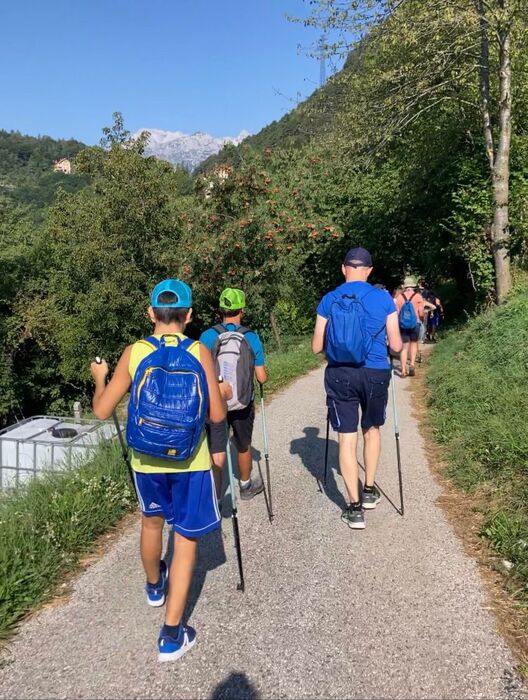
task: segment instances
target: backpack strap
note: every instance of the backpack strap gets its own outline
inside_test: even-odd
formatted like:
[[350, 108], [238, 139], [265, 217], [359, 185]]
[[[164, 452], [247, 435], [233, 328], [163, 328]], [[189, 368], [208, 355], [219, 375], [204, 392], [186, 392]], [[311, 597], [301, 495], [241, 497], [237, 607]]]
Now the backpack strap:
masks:
[[153, 336], [148, 336], [148, 337], [137, 342], [143, 343], [149, 346], [151, 349], [156, 350], [160, 347], [161, 343], [159, 339], [152, 335]]
[[185, 350], [190, 351], [190, 348], [198, 342], [186, 337], [178, 343], [178, 347], [179, 347]]
[[245, 335], [253, 331], [250, 329], [246, 327], [240, 326], [241, 327], [237, 328], [235, 332], [237, 332], [243, 335]]
[[219, 335], [225, 332], [229, 332], [225, 325], [223, 324], [218, 324], [212, 327], [212, 329]]

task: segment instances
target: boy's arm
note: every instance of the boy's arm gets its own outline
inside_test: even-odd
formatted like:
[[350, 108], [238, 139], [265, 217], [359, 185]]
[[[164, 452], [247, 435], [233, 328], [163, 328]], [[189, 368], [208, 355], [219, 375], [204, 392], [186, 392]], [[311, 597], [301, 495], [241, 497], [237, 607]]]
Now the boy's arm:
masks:
[[268, 380], [268, 376], [265, 364], [264, 348], [260, 337], [255, 333], [254, 342], [252, 346], [255, 356], [255, 378], [260, 384], [264, 384]]
[[131, 380], [129, 372], [129, 363], [132, 346], [128, 346], [123, 352], [110, 382], [106, 385], [106, 378], [108, 374], [108, 364], [103, 360], [100, 364], [95, 362], [91, 362], [91, 372], [95, 382], [95, 390], [92, 403], [93, 411], [96, 417], [101, 420], [105, 420], [109, 418], [114, 410], [130, 388]]
[[207, 381], [209, 396], [209, 420], [214, 423], [219, 423], [225, 420], [227, 413], [227, 406], [225, 400], [221, 394], [214, 364], [210, 351], [200, 342], [200, 361], [205, 372]]
[[316, 322], [313, 336], [312, 341], [312, 353], [317, 354], [323, 352], [324, 348], [325, 333], [328, 319], [318, 314], [316, 318]]

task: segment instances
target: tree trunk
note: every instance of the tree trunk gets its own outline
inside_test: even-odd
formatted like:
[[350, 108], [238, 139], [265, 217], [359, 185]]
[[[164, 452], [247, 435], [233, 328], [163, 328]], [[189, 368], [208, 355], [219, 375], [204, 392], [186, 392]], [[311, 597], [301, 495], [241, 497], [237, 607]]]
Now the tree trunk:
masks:
[[[494, 212], [491, 233], [495, 275], [495, 282], [497, 302], [502, 304], [511, 288], [511, 281], [509, 239], [509, 168], [511, 133], [511, 72], [510, 53], [511, 31], [510, 26], [500, 27], [498, 32], [499, 40], [499, 89], [500, 93], [498, 135], [497, 149], [495, 151], [490, 109], [489, 52], [489, 33], [490, 29], [483, 0], [476, 0], [476, 7], [479, 18], [481, 39], [479, 80], [481, 113], [483, 122], [483, 131], [486, 153], [490, 167], [491, 175]], [[507, 10], [508, 0], [497, 0], [502, 10]]]
[[[509, 189], [510, 167], [511, 119], [512, 104], [511, 89], [511, 63], [510, 59], [511, 29], [509, 25], [499, 31], [499, 52], [500, 72], [499, 135], [493, 171], [493, 181], [494, 215], [492, 233], [493, 250], [495, 269], [497, 300], [499, 304], [504, 301], [512, 286], [511, 277], [509, 241], [510, 237], [509, 224]], [[506, 9], [507, 0], [503, 0], [500, 4]]]

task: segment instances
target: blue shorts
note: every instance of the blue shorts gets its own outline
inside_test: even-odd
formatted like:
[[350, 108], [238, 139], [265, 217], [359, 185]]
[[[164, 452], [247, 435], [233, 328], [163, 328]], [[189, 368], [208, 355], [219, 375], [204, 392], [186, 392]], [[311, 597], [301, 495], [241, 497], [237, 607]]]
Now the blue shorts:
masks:
[[327, 405], [332, 428], [339, 433], [353, 433], [357, 432], [359, 420], [359, 409], [361, 406], [361, 426], [363, 430], [381, 426], [385, 423], [388, 392], [391, 375], [391, 370], [348, 367], [339, 367], [327, 366], [325, 374], [325, 387], [327, 395]]
[[404, 329], [400, 328], [401, 337], [404, 343], [412, 342], [416, 342], [419, 340], [420, 332], [420, 323], [413, 329]]
[[198, 538], [220, 527], [221, 517], [218, 508], [212, 470], [180, 473], [149, 473], [133, 472], [141, 510], [145, 516], [163, 516], [176, 532], [188, 538]]

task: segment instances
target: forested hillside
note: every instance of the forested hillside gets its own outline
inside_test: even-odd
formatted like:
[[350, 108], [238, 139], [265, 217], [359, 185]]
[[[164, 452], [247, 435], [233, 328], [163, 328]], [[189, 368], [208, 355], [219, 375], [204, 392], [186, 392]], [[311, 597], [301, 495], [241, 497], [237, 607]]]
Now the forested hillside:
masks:
[[[151, 286], [163, 276], [179, 276], [191, 283], [195, 292], [195, 330], [214, 319], [217, 295], [223, 286], [241, 286], [248, 292], [249, 322], [270, 339], [272, 316], [281, 333], [304, 333], [311, 327], [317, 298], [340, 278], [340, 260], [348, 246], [362, 244], [370, 249], [376, 262], [375, 279], [393, 288], [407, 271], [426, 276], [431, 284], [441, 288], [450, 316], [493, 303], [507, 287], [497, 288], [497, 266], [505, 261], [521, 268], [525, 263], [528, 192], [528, 86], [525, 69], [528, 59], [522, 49], [526, 15], [511, 16], [515, 34], [510, 46], [512, 115], [508, 226], [499, 225], [508, 206], [497, 206], [497, 172], [490, 170], [490, 154], [498, 162], [504, 139], [503, 61], [503, 45], [495, 40], [508, 30], [501, 17], [489, 16], [483, 27], [475, 8], [455, 13], [459, 0], [443, 0], [431, 9], [429, 4], [410, 0], [375, 23], [373, 13], [365, 15], [370, 25], [361, 46], [352, 46], [346, 67], [289, 116], [267, 128], [239, 148], [229, 150], [195, 177], [191, 189], [187, 178], [166, 163], [143, 157], [145, 143], [131, 141], [118, 114], [114, 127], [105, 130], [106, 146], [84, 149], [75, 157], [75, 172], [87, 185], [75, 193], [60, 189], [42, 224], [30, 225], [4, 196], [5, 215], [1, 219], [2, 251], [5, 274], [0, 291], [3, 312], [0, 336], [4, 358], [0, 379], [0, 412], [4, 420], [38, 411], [66, 411], [74, 398], [86, 399], [89, 358], [101, 353], [114, 362], [123, 346], [148, 330], [144, 310]], [[481, 59], [477, 37], [487, 41], [490, 143], [483, 128]], [[313, 22], [342, 21], [320, 15]], [[324, 10], [335, 3], [315, 3]]]
[[73, 192], [84, 186], [85, 180], [75, 174], [68, 175], [53, 171], [53, 162], [63, 158], [73, 159], [86, 145], [76, 140], [55, 140], [47, 136], [39, 137], [26, 136], [14, 131], [0, 130], [0, 193], [14, 202], [32, 206], [36, 216], [38, 211], [52, 202], [59, 186], [68, 191]]

